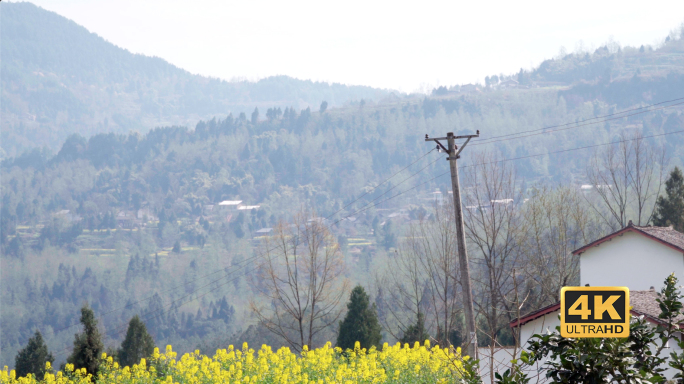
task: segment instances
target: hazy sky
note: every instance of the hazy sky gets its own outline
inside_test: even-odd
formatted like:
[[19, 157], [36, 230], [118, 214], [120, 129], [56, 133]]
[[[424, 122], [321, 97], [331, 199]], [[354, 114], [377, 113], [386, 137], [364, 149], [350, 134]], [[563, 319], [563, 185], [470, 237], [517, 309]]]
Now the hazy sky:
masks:
[[408, 92], [436, 86], [480, 82], [488, 75], [517, 72], [521, 67], [529, 68], [557, 55], [562, 45], [569, 52], [577, 50], [582, 44], [587, 49], [600, 46], [611, 38], [623, 45], [655, 44], [684, 22], [684, 0], [622, 1], [584, 0], [562, 1], [357, 1], [277, 1], [245, 0], [241, 1], [185, 0], [33, 0], [35, 4], [71, 19], [115, 44], [134, 52], [157, 56], [191, 72], [225, 79], [240, 78], [255, 79], [281, 74], [299, 78], [397, 89]]

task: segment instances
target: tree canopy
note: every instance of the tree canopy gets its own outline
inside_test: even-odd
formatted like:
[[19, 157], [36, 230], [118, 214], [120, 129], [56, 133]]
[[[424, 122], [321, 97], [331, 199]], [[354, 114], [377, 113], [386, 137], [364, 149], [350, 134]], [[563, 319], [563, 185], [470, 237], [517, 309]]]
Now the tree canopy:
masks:
[[142, 358], [147, 358], [152, 355], [155, 347], [154, 341], [152, 337], [147, 331], [147, 329], [143, 321], [142, 322], [137, 314], [130, 320], [125, 339], [124, 340], [118, 353], [119, 363], [123, 366], [131, 366], [139, 363]]
[[681, 170], [676, 165], [665, 183], [665, 196], [659, 196], [656, 205], [656, 212], [653, 223], [657, 226], [668, 226], [672, 225], [676, 231], [684, 232], [684, 176]]
[[49, 352], [47, 347], [40, 332], [36, 331], [33, 337], [30, 338], [26, 346], [18, 352], [15, 361], [15, 369], [18, 377], [22, 377], [32, 373], [38, 380], [42, 380], [44, 375], [46, 372], [46, 362], [53, 363], [54, 359], [53, 355]]
[[68, 363], [73, 364], [75, 369], [86, 368], [87, 372], [95, 377], [97, 376], [99, 365], [99, 360], [104, 349], [104, 347], [93, 310], [86, 304], [81, 309], [81, 314], [80, 321], [83, 327], [83, 332], [75, 335], [75, 339], [73, 345], [73, 352], [67, 359]]
[[379, 347], [382, 338], [381, 329], [377, 315], [377, 310], [375, 304], [369, 306], [369, 296], [361, 285], [357, 285], [352, 291], [347, 306], [348, 311], [345, 317], [340, 323], [340, 328], [337, 340], [337, 346], [345, 350], [350, 349], [354, 349], [356, 342], [359, 342], [361, 348], [369, 349], [372, 346]]

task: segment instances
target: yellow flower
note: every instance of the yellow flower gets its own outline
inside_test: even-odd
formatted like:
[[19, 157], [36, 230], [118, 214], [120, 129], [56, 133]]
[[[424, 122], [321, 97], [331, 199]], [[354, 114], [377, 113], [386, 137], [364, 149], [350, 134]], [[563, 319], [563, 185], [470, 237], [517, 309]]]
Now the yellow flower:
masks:
[[[397, 343], [391, 346], [385, 343], [380, 351], [373, 347], [367, 350], [360, 347], [360, 343], [355, 343], [355, 349], [348, 354], [341, 354], [341, 349], [328, 343], [319, 348], [302, 347], [302, 353], [298, 354], [285, 347], [274, 351], [264, 344], [257, 352], [244, 343], [239, 351], [232, 346], [217, 351], [213, 357], [202, 355], [198, 350], [178, 358], [171, 346], [167, 346], [165, 354], [160, 354], [157, 349], [152, 356], [151, 367], [144, 358], [131, 367], [120, 367], [110, 356], [102, 355], [104, 360], [97, 384], [192, 384], [255, 383], [259, 382], [312, 384], [323, 383], [389, 383], [419, 381], [429, 383], [452, 382], [462, 364], [460, 350], [441, 349], [437, 346], [431, 347], [427, 340], [423, 346], [416, 342], [413, 347]], [[83, 369], [74, 370], [74, 365], [68, 364], [64, 372], [48, 373], [40, 384], [93, 384], [93, 377]], [[39, 384], [35, 377], [16, 378], [16, 373], [6, 368], [0, 372], [0, 384]], [[159, 367], [163, 367], [163, 379], [157, 379]], [[46, 364], [46, 368], [50, 369], [52, 365]]]

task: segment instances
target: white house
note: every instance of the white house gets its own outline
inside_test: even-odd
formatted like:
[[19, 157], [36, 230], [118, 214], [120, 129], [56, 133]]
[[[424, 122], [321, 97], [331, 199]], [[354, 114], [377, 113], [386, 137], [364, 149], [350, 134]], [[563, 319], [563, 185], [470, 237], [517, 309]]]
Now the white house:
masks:
[[[670, 227], [636, 226], [630, 221], [626, 227], [573, 251], [574, 255], [580, 258], [580, 285], [601, 286], [627, 286], [630, 290], [631, 314], [638, 316], [643, 315], [650, 323], [658, 324], [660, 311], [656, 298], [665, 278], [673, 272], [680, 280], [684, 282], [684, 235]], [[555, 329], [559, 324], [560, 303], [556, 303], [535, 311], [511, 322], [511, 327], [520, 327], [520, 338], [523, 347], [532, 335]], [[670, 351], [679, 351], [679, 346], [669, 345]], [[670, 370], [665, 374], [671, 378], [675, 372]]]
[[616, 232], [575, 250], [573, 254], [580, 257], [580, 281], [582, 286], [588, 284], [592, 286], [626, 286], [631, 290], [647, 290], [653, 287], [660, 289], [666, 276], [674, 272], [679, 279], [684, 279], [684, 235], [670, 227], [634, 226], [631, 222], [628, 226]]

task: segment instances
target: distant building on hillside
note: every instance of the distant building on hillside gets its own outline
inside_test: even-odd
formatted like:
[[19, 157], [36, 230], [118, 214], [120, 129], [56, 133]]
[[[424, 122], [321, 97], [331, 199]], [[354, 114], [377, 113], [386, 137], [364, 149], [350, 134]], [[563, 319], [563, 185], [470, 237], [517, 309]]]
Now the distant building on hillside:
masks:
[[139, 220], [146, 221], [144, 220], [151, 221], [157, 221], [158, 219], [155, 215], [153, 211], [148, 208], [142, 208], [137, 211], [137, 219]]
[[474, 84], [464, 84], [466, 85], [461, 85], [460, 90], [461, 93], [470, 93], [479, 92], [480, 90], [478, 85]]
[[120, 211], [116, 217], [117, 224], [119, 228], [126, 229], [130, 229], [134, 228], [140, 224], [140, 221], [138, 221], [137, 216], [134, 212], [128, 211]]
[[236, 208], [239, 210], [251, 210], [258, 209], [261, 207], [258, 205], [240, 205]]
[[273, 230], [273, 228], [262, 228], [258, 230], [254, 233], [261, 235], [266, 235], [270, 234]]
[[498, 85], [498, 87], [503, 89], [508, 88], [519, 88], [519, 82], [515, 80], [511, 79], [503, 81]]
[[226, 201], [222, 201], [218, 204], [221, 209], [226, 209], [235, 210], [242, 204], [242, 200], [224, 200]]
[[73, 213], [69, 210], [62, 210], [54, 214], [58, 217], [62, 218], [68, 222], [77, 222], [82, 220], [82, 217], [74, 213]]

